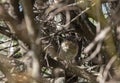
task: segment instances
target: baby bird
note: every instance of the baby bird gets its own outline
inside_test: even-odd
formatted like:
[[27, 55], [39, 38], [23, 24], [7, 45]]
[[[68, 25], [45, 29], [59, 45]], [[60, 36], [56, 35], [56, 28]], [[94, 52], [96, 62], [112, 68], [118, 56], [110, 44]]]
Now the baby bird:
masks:
[[61, 43], [61, 47], [59, 55], [59, 57], [63, 60], [68, 64], [71, 64], [75, 57], [77, 56], [78, 52], [78, 48], [79, 48], [77, 44], [75, 42], [67, 40], [66, 40]]

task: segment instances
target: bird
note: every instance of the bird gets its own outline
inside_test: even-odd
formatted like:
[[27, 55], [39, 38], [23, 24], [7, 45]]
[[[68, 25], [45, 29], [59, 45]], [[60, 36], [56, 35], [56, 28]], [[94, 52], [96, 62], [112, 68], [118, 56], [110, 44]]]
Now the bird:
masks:
[[62, 60], [66, 62], [64, 63], [71, 64], [73, 60], [74, 60], [78, 53], [78, 50], [79, 48], [77, 43], [69, 40], [66, 40], [61, 43], [59, 55], [60, 59], [62, 59]]

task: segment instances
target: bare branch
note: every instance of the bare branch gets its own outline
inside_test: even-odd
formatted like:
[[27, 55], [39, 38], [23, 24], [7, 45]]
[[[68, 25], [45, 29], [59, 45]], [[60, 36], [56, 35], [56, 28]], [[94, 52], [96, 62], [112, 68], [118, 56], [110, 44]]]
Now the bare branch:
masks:
[[36, 28], [33, 16], [33, 11], [31, 10], [33, 10], [32, 6], [32, 2], [29, 0], [21, 0], [22, 5], [23, 7], [25, 20], [28, 33], [30, 38], [31, 38], [31, 42], [34, 42], [35, 38], [36, 40], [37, 30], [36, 32], [37, 26]]

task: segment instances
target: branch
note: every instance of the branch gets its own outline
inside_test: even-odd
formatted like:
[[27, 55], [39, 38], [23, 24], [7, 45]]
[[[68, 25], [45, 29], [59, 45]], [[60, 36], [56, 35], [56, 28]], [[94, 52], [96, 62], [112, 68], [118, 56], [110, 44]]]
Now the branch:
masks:
[[32, 44], [36, 38], [37, 32], [36, 28], [37, 30], [37, 28], [35, 24], [34, 20], [33, 16], [34, 17], [33, 13], [32, 2], [31, 0], [21, 0], [21, 1], [23, 8], [25, 20], [28, 33], [31, 39]]
[[31, 73], [32, 71], [31, 76], [36, 79], [42, 78], [41, 77], [40, 72], [42, 67], [41, 67], [43, 59], [42, 60], [41, 50], [41, 46], [40, 42], [36, 43], [37, 35], [38, 31], [37, 33], [37, 28], [35, 24], [35, 22], [33, 17], [33, 13], [32, 9], [33, 11], [32, 5], [32, 1], [30, 0], [21, 0], [21, 1], [23, 8], [25, 20], [28, 33], [30, 40], [31, 49], [28, 53], [28, 55], [32, 56], [33, 61], [32, 62], [32, 68]]
[[21, 23], [16, 20], [9, 15], [6, 11], [2, 4], [0, 4], [0, 19], [4, 20], [10, 29], [12, 33], [16, 33], [15, 34], [20, 40], [29, 45], [30, 45], [30, 43], [28, 35], [26, 28], [26, 23], [25, 25], [24, 19]]
[[9, 6], [8, 7], [10, 8], [7, 8], [8, 10], [9, 15], [15, 19], [19, 21], [21, 21], [23, 18], [23, 12], [20, 12], [19, 4], [19, 0], [6, 0], [6, 2]]
[[[79, 4], [79, 7], [84, 10], [86, 8], [90, 6], [91, 7], [90, 10], [86, 11], [87, 14], [99, 23], [100, 23], [101, 29], [104, 29], [110, 26], [109, 25], [113, 26], [112, 25], [108, 23], [107, 19], [105, 18], [101, 8], [102, 3], [101, 5], [101, 0], [93, 0], [93, 2], [83, 1], [83, 2]], [[113, 35], [112, 29], [110, 30], [108, 36], [109, 34], [109, 39], [108, 37], [105, 41], [104, 39], [105, 45], [105, 49], [107, 53], [109, 58], [113, 58], [111, 57], [116, 56], [118, 57], [119, 56], [117, 51], [116, 48], [114, 40]], [[118, 72], [120, 68], [120, 61], [118, 58], [113, 65], [114, 69], [115, 67], [114, 71], [114, 75], [118, 77], [119, 79], [120, 77], [120, 72]], [[92, 7], [90, 5], [92, 4], [96, 4]], [[87, 3], [89, 5], [84, 5]], [[98, 11], [97, 12], [97, 13], [94, 12]]]
[[[7, 55], [0, 54], [0, 69], [6, 76], [8, 80], [8, 83], [31, 83], [32, 81], [36, 81], [36, 83], [49, 83], [49, 81], [47, 81], [47, 80], [43, 78], [35, 79], [28, 75], [27, 73], [23, 72], [19, 72], [19, 70], [15, 69], [12, 73], [11, 70], [13, 69], [14, 65], [13, 66], [11, 62], [14, 60], [15, 62], [16, 60], [12, 58], [7, 58]], [[17, 65], [17, 63], [14, 64]], [[29, 73], [31, 73], [30, 71]]]
[[[4, 27], [0, 26], [0, 33], [10, 38], [13, 37], [11, 38], [16, 39], [16, 37], [11, 33], [7, 31], [6, 30], [5, 28], [7, 27]], [[7, 28], [7, 30], [8, 30], [8, 29]]]

